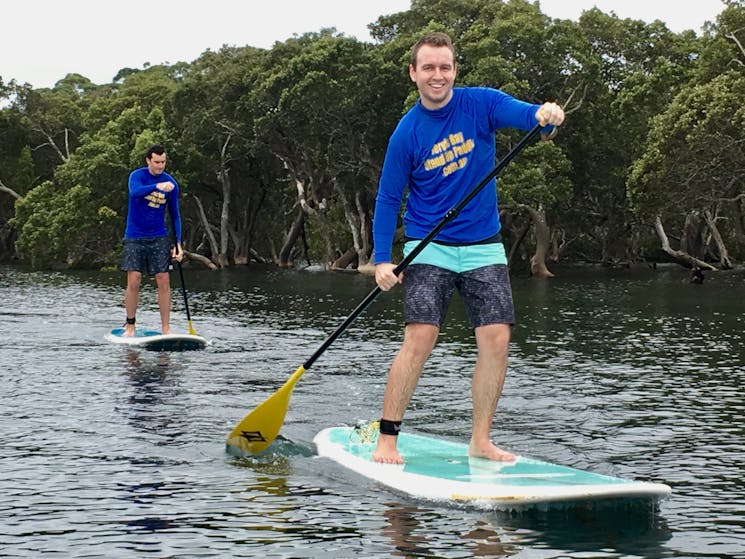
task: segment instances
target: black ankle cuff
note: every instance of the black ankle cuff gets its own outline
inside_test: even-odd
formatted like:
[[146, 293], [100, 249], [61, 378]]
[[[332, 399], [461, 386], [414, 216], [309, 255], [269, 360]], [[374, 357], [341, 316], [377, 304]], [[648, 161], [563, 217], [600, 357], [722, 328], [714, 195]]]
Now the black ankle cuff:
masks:
[[134, 317], [127, 317], [126, 320], [126, 324], [130, 325], [134, 325], [136, 321], [136, 318]]
[[384, 419], [380, 419], [380, 433], [385, 435], [398, 436], [401, 429], [402, 421], [392, 421]]

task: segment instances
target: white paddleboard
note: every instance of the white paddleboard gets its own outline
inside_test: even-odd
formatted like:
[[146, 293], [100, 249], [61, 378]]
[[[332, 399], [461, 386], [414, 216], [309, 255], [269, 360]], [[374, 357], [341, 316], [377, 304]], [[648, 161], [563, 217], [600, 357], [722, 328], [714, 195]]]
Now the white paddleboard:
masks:
[[106, 340], [113, 343], [155, 351], [177, 351], [200, 350], [205, 348], [207, 344], [207, 340], [201, 336], [188, 334], [163, 334], [158, 331], [137, 328], [134, 336], [124, 336], [124, 328], [116, 328], [104, 336]]
[[436, 438], [407, 433], [400, 433], [397, 447], [406, 462], [402, 466], [372, 462], [371, 456], [377, 437], [377, 429], [362, 427], [333, 427], [319, 432], [314, 439], [319, 456], [330, 458], [348, 469], [412, 497], [432, 500], [473, 503], [486, 502], [493, 506], [509, 506], [546, 503], [570, 503], [606, 499], [623, 499], [655, 501], [667, 497], [672, 489], [664, 484], [629, 480], [571, 468], [521, 456], [511, 462], [500, 462], [468, 457], [468, 445]]

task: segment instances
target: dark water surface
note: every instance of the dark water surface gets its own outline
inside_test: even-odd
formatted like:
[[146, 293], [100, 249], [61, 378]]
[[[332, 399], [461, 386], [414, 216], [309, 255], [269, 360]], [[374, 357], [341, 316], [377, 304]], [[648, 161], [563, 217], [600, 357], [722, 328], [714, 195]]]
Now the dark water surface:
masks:
[[[324, 354], [296, 385], [280, 438], [262, 455], [240, 459], [225, 453], [224, 438], [241, 418], [277, 390], [373, 288], [372, 278], [354, 275], [254, 269], [227, 272], [185, 271], [194, 327], [213, 344], [202, 352], [162, 353], [130, 350], [105, 343], [102, 335], [123, 322], [123, 273], [36, 273], [5, 267], [0, 274], [0, 557], [448, 557], [586, 558], [603, 557], [745, 557], [745, 342], [745, 277], [742, 273], [708, 274], [704, 285], [688, 284], [684, 270], [563, 271], [552, 281], [513, 279], [519, 322], [514, 331], [510, 369], [494, 429], [495, 441], [515, 451], [558, 463], [624, 477], [669, 483], [674, 493], [655, 511], [617, 506], [501, 511], [464, 508], [413, 500], [389, 491], [315, 455], [312, 437], [324, 427], [378, 418], [387, 367], [400, 343], [400, 295], [384, 293]], [[470, 427], [470, 372], [476, 356], [460, 302], [456, 301], [408, 412], [405, 429], [465, 441]], [[154, 284], [144, 284], [138, 320], [144, 327], [159, 327]], [[187, 331], [180, 292], [175, 282], [173, 323], [177, 331]]]

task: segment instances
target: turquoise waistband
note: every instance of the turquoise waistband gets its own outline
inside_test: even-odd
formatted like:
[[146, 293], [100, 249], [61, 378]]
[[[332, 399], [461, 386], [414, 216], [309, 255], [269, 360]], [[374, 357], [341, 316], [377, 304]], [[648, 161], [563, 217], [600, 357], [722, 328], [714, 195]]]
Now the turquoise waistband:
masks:
[[[485, 266], [499, 264], [507, 265], [507, 258], [502, 242], [495, 243], [459, 246], [442, 245], [431, 242], [417, 255], [411, 264], [428, 264], [440, 267], [457, 273], [461, 273]], [[404, 249], [404, 258], [419, 244], [419, 240], [405, 242]]]

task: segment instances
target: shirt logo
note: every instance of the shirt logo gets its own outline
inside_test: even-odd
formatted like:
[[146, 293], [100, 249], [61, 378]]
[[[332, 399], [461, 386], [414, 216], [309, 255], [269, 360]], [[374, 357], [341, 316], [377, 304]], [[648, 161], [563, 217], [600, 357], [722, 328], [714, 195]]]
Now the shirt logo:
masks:
[[474, 150], [475, 146], [475, 141], [471, 138], [465, 140], [462, 131], [454, 134], [450, 134], [445, 138], [436, 143], [432, 148], [430, 152], [432, 156], [424, 162], [424, 168], [428, 171], [434, 170], [442, 168], [442, 176], [446, 177], [459, 170], [465, 167], [468, 161], [468, 154]]
[[144, 198], [148, 201], [148, 206], [154, 208], [159, 208], [166, 203], [166, 198], [164, 193], [160, 191], [156, 190]]

